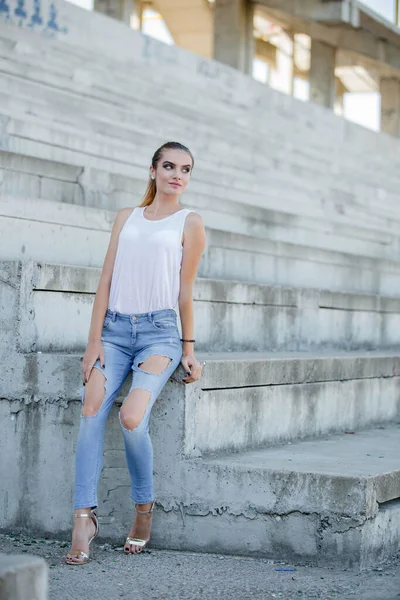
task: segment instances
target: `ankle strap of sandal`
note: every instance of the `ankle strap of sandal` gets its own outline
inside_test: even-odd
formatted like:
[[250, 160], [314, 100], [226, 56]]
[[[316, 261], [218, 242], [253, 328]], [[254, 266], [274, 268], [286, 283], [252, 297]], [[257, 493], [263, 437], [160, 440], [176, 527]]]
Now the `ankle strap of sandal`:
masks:
[[153, 501], [150, 509], [145, 511], [138, 510], [136, 506], [135, 507], [136, 512], [141, 515], [149, 514], [153, 512], [154, 511], [155, 501]]
[[84, 513], [74, 514], [74, 518], [92, 518], [92, 516], [96, 513], [90, 512], [92, 513]]

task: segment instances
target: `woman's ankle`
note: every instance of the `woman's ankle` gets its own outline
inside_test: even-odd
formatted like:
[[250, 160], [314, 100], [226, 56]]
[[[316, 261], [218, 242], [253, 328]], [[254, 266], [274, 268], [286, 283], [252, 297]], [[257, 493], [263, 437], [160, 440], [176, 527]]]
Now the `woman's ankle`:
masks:
[[149, 513], [150, 515], [151, 509], [151, 504], [136, 504], [135, 507], [135, 512], [139, 514], [144, 513]]
[[135, 503], [135, 509], [136, 513], [140, 515], [145, 514], [152, 514], [154, 506], [154, 501], [153, 501], [143, 504]]
[[91, 508], [76, 508], [78, 509], [74, 509], [74, 515], [87, 514], [91, 514], [93, 509]]
[[79, 531], [83, 531], [91, 529], [94, 523], [92, 518], [88, 517], [81, 517], [78, 515], [91, 515], [92, 509], [74, 509], [73, 529]]

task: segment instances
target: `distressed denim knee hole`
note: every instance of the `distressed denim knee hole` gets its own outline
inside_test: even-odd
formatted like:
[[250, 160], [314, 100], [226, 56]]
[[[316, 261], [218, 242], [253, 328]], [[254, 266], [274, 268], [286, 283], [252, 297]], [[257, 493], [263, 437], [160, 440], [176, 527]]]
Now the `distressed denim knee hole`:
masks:
[[[171, 357], [167, 356], [168, 355], [153, 354], [145, 359], [145, 360], [139, 363], [138, 364], [138, 369], [143, 372], [149, 375], [156, 375], [154, 376], [162, 375], [169, 367], [172, 361]], [[143, 368], [147, 360], [155, 358], [166, 358], [168, 361], [164, 368], [163, 364], [162, 367], [161, 372], [158, 368], [156, 372], [147, 370], [147, 368]]]
[[[119, 411], [119, 416], [121, 427], [129, 433], [138, 430], [142, 424], [149, 409], [152, 398], [152, 391], [141, 387], [132, 390]], [[143, 391], [147, 392], [147, 396], [144, 402], [141, 402], [140, 411], [135, 406], [135, 400], [134, 396], [130, 398], [130, 396], [137, 390]]]

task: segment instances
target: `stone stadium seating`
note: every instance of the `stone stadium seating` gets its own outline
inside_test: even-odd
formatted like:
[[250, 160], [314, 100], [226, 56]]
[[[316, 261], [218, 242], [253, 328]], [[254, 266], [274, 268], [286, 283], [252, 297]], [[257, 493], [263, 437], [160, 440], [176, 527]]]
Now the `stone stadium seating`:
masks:
[[[200, 383], [184, 386], [180, 367], [163, 391], [152, 416], [157, 502], [152, 542], [154, 546], [303, 560], [317, 563], [367, 566], [385, 559], [398, 549], [400, 534], [400, 378], [400, 226], [398, 140], [351, 124], [321, 108], [284, 96], [227, 67], [146, 38], [123, 25], [65, 3], [54, 2], [67, 29], [53, 37], [0, 20], [0, 358], [0, 454], [9, 458], [0, 464], [0, 529], [24, 528], [68, 537], [71, 525], [75, 443], [79, 419], [80, 358], [85, 348], [92, 303], [116, 210], [139, 203], [145, 187], [152, 152], [163, 142], [173, 138], [191, 147], [196, 160], [193, 178], [181, 204], [198, 211], [204, 219], [208, 239], [194, 291], [198, 358], [208, 361]], [[107, 539], [123, 540], [132, 516], [123, 446], [115, 406], [107, 432], [99, 511], [101, 532]], [[56, 505], [57, 511], [49, 521], [46, 501]]]

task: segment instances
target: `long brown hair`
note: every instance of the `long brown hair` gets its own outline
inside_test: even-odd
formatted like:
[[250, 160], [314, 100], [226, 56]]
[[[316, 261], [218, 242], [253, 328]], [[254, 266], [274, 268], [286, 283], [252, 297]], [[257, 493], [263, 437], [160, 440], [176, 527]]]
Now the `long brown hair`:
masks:
[[[178, 150], [186, 152], [191, 157], [192, 163], [192, 169], [194, 165], [194, 158], [190, 150], [185, 146], [177, 142], [167, 142], [157, 149], [153, 156], [152, 161], [152, 165], [155, 170], [157, 165], [161, 158], [164, 150], [169, 149]], [[144, 207], [151, 205], [156, 195], [157, 188], [155, 179], [150, 178], [141, 203], [139, 206]]]

